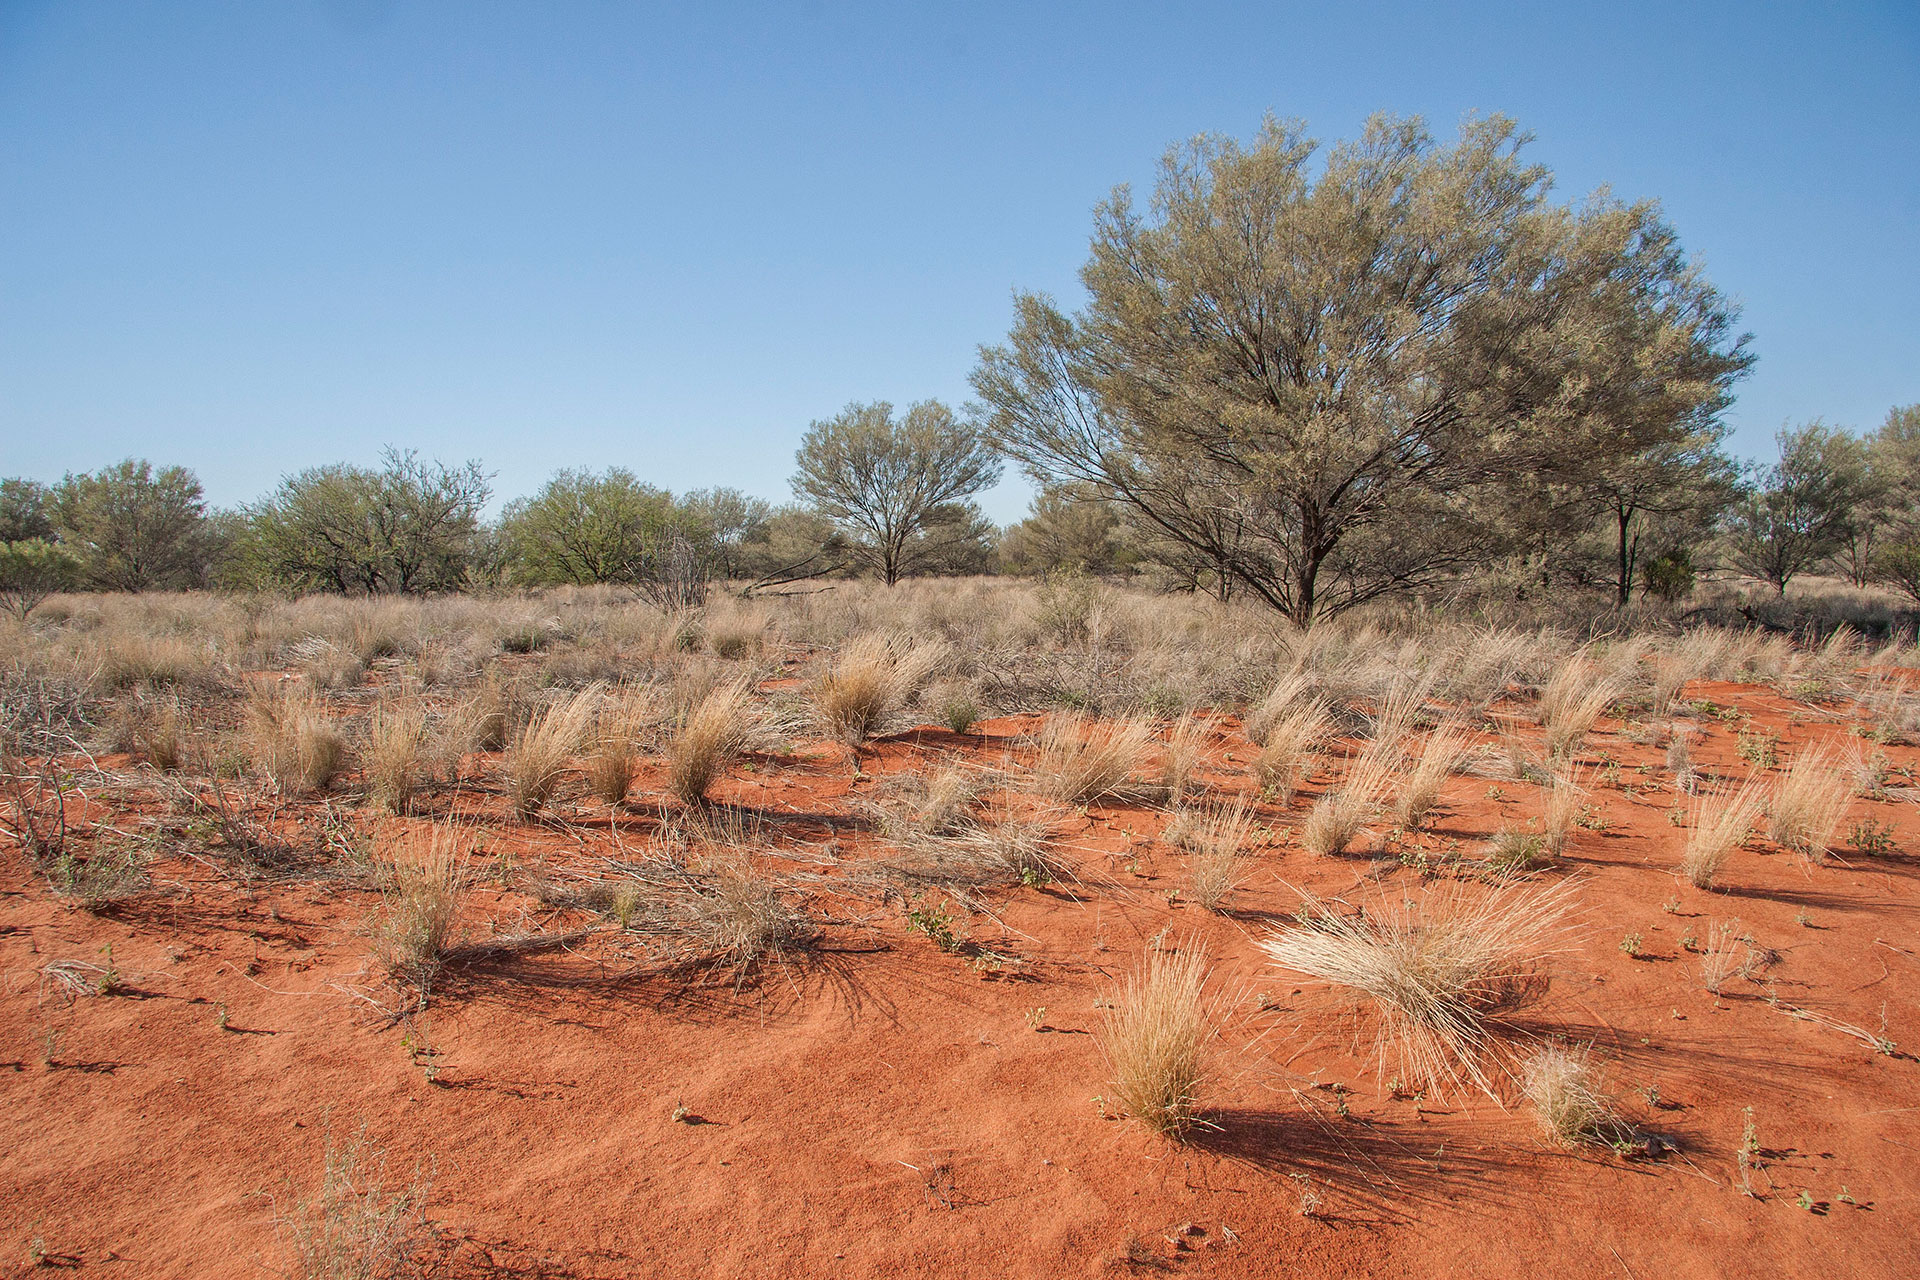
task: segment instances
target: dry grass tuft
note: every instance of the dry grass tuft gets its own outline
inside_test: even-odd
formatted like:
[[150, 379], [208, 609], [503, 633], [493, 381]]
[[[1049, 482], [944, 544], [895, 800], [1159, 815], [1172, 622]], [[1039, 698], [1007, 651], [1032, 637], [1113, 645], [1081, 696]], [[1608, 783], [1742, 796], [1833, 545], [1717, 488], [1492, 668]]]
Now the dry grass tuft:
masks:
[[1341, 783], [1321, 796], [1300, 828], [1300, 842], [1307, 852], [1323, 856], [1335, 855], [1345, 851], [1376, 813], [1379, 800], [1386, 788], [1397, 754], [1387, 755], [1370, 748], [1353, 765]]
[[1767, 836], [1777, 844], [1816, 860], [1823, 859], [1850, 802], [1853, 787], [1848, 772], [1838, 753], [1828, 747], [1805, 751], [1797, 757], [1773, 793]]
[[1462, 728], [1435, 729], [1426, 739], [1419, 757], [1400, 782], [1395, 802], [1395, 817], [1400, 826], [1407, 830], [1420, 830], [1436, 805], [1445, 782], [1459, 766], [1468, 752], [1469, 734]]
[[1249, 860], [1249, 848], [1254, 842], [1254, 813], [1244, 798], [1229, 806], [1215, 809], [1197, 822], [1184, 840], [1192, 850], [1190, 865], [1190, 886], [1195, 899], [1206, 910], [1218, 912], [1227, 895], [1241, 882], [1243, 870]]
[[1320, 704], [1315, 692], [1319, 684], [1310, 673], [1297, 669], [1284, 675], [1248, 714], [1242, 729], [1254, 745], [1266, 746], [1275, 727], [1283, 721]]
[[176, 772], [185, 765], [187, 753], [185, 714], [178, 697], [158, 699], [141, 717], [134, 731], [135, 746], [154, 768], [167, 773]]
[[1766, 789], [1751, 778], [1737, 788], [1725, 786], [1702, 793], [1695, 800], [1680, 869], [1690, 883], [1697, 888], [1709, 890], [1729, 855], [1746, 840], [1766, 808]]
[[1581, 667], [1582, 684], [1578, 687], [1550, 688], [1554, 695], [1551, 701], [1544, 693], [1541, 703], [1547, 751], [1551, 760], [1567, 760], [1577, 753], [1596, 722], [1621, 691], [1617, 681]]
[[1180, 804], [1185, 798], [1202, 755], [1211, 727], [1207, 720], [1190, 713], [1177, 720], [1169, 732], [1163, 751], [1161, 766], [1161, 781], [1169, 804]]
[[1148, 759], [1153, 735], [1150, 724], [1142, 720], [1097, 721], [1079, 712], [1052, 715], [1043, 730], [1033, 769], [1046, 796], [1068, 803], [1085, 804], [1126, 791]]
[[552, 800], [573, 755], [584, 745], [592, 729], [599, 690], [590, 688], [550, 704], [534, 715], [509, 747], [505, 764], [508, 797], [514, 814], [522, 820], [530, 819]]
[[687, 806], [704, 803], [707, 791], [750, 742], [754, 728], [750, 709], [748, 681], [742, 676], [713, 688], [681, 718], [668, 750], [667, 789]]
[[282, 795], [295, 796], [327, 789], [346, 764], [346, 741], [314, 696], [289, 682], [270, 693], [256, 690], [247, 709], [246, 734], [256, 766], [270, 779]]
[[1571, 768], [1564, 768], [1555, 772], [1544, 791], [1541, 834], [1545, 853], [1555, 859], [1563, 857], [1580, 810], [1581, 801], [1587, 793]]
[[651, 688], [629, 686], [618, 693], [601, 708], [597, 720], [592, 747], [587, 757], [586, 768], [589, 790], [600, 801], [611, 806], [623, 803], [638, 772], [641, 736], [651, 719], [655, 703]]
[[1333, 721], [1321, 705], [1309, 704], [1295, 709], [1268, 726], [1262, 748], [1254, 762], [1254, 772], [1263, 790], [1283, 804], [1291, 801], [1313, 758], [1323, 749], [1333, 730]]
[[1609, 1100], [1600, 1089], [1589, 1048], [1547, 1044], [1534, 1051], [1523, 1066], [1522, 1090], [1547, 1135], [1558, 1143], [1569, 1146], [1608, 1141], [1618, 1127]]
[[431, 983], [454, 944], [461, 910], [470, 884], [468, 852], [472, 842], [470, 832], [457, 824], [436, 823], [423, 841], [416, 838], [397, 855], [389, 853], [381, 865], [387, 902], [375, 929], [376, 947], [392, 978], [417, 990], [423, 1003]]
[[951, 652], [944, 643], [913, 643], [901, 638], [871, 633], [851, 639], [812, 691], [819, 718], [834, 737], [856, 746], [881, 730], [888, 716], [906, 701]]
[[1484, 1059], [1495, 1019], [1537, 993], [1539, 963], [1562, 946], [1571, 910], [1572, 882], [1543, 886], [1527, 881], [1508, 881], [1480, 893], [1461, 882], [1431, 891], [1424, 902], [1387, 904], [1350, 916], [1337, 915], [1310, 899], [1299, 915], [1304, 923], [1273, 933], [1259, 945], [1278, 966], [1368, 996], [1379, 1014], [1382, 1067], [1393, 1057], [1400, 1077], [1437, 1091], [1464, 1082], [1491, 1093], [1491, 1080]]
[[973, 906], [972, 891], [1021, 883], [1037, 886], [1069, 878], [1068, 866], [1054, 853], [1055, 816], [1047, 813], [1020, 815], [1002, 803], [979, 810], [970, 807], [956, 812], [944, 830], [903, 829], [894, 834], [902, 853], [883, 864], [887, 871], [914, 887], [938, 886]]
[[1113, 1100], [1119, 1109], [1164, 1136], [1179, 1137], [1194, 1124], [1203, 1079], [1204, 1053], [1211, 1036], [1203, 994], [1206, 971], [1204, 955], [1192, 948], [1172, 954], [1149, 949], [1140, 968], [1126, 980], [1099, 1029], [1099, 1041], [1113, 1073]]
[[377, 703], [369, 715], [367, 751], [362, 762], [369, 797], [376, 807], [395, 815], [406, 814], [417, 786], [426, 734], [424, 710], [416, 700]]

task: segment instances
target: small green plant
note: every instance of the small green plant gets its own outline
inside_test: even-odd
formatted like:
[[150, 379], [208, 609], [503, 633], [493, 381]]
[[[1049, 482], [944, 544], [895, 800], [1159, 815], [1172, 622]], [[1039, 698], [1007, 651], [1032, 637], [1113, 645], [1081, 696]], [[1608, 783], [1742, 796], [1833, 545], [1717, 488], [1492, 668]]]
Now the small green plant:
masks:
[[922, 904], [917, 895], [907, 910], [908, 930], [922, 933], [942, 951], [948, 953], [956, 952], [965, 944], [953, 927], [959, 915], [944, 903]]
[[677, 1099], [671, 1113], [671, 1120], [675, 1123], [688, 1123], [692, 1116], [692, 1111]]
[[1582, 805], [1574, 819], [1575, 824], [1585, 829], [1601, 832], [1608, 830], [1612, 824], [1610, 820], [1603, 816], [1596, 807], [1589, 805]]
[[1735, 751], [1754, 769], [1772, 768], [1778, 761], [1778, 740], [1770, 733], [1760, 733], [1750, 729], [1744, 729], [1739, 732]]
[[1632, 958], [1638, 958], [1642, 955], [1643, 941], [1642, 935], [1638, 931], [1626, 934], [1619, 944], [1619, 948], [1623, 953]]
[[1800, 1193], [1796, 1202], [1798, 1207], [1803, 1210], [1812, 1211], [1815, 1207], [1815, 1203], [1809, 1191], [1803, 1189]]
[[1682, 904], [1677, 896], [1671, 898], [1662, 905], [1662, 910], [1669, 914], [1676, 914], [1680, 911]]
[[1794, 918], [1794, 923], [1803, 927], [1809, 928], [1813, 927], [1813, 923], [1809, 914], [1804, 909], [1797, 912]]
[[1026, 1011], [1024, 1017], [1029, 1029], [1037, 1033], [1044, 1029], [1047, 1010], [1045, 1006], [1036, 1006]]
[[1860, 819], [1850, 825], [1847, 844], [1858, 853], [1867, 856], [1885, 856], [1893, 852], [1892, 825], [1869, 819]]
[[957, 735], [969, 734], [979, 717], [979, 706], [969, 694], [959, 694], [943, 700], [939, 711], [941, 722], [952, 732]]

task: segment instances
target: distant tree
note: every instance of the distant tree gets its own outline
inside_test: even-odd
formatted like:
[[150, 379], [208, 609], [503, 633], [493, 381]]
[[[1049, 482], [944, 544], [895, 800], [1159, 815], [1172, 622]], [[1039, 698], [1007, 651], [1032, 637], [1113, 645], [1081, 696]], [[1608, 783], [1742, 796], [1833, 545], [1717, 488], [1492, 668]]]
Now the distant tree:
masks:
[[833, 419], [812, 422], [797, 453], [793, 491], [839, 527], [856, 559], [874, 569], [889, 586], [905, 575], [929, 569], [955, 548], [951, 533], [978, 514], [963, 501], [991, 486], [1000, 477], [1001, 464], [973, 427], [956, 419], [946, 406], [932, 400], [916, 403], [897, 421], [889, 403], [851, 404]]
[[[989, 410], [989, 436], [1042, 483], [1087, 482], [1186, 553], [1184, 567], [1223, 596], [1239, 584], [1299, 623], [1498, 557], [1507, 495], [1538, 494], [1585, 455], [1626, 455], [1696, 426], [1720, 393], [1715, 372], [1744, 359], [1724, 324], [1732, 315], [1680, 261], [1652, 207], [1596, 200], [1578, 211], [1548, 205], [1549, 172], [1518, 159], [1525, 137], [1504, 118], [1468, 122], [1455, 146], [1440, 147], [1419, 121], [1375, 117], [1358, 141], [1336, 147], [1320, 162], [1300, 125], [1269, 122], [1253, 145], [1206, 137], [1168, 155], [1147, 214], [1122, 187], [1097, 211], [1092, 253], [1080, 274], [1089, 302], [1071, 317], [1040, 295], [1019, 295], [1009, 342], [983, 351], [972, 383]], [[1643, 386], [1626, 385], [1650, 353]], [[1638, 407], [1660, 406], [1641, 430]]]
[[23, 623], [32, 611], [50, 595], [73, 586], [79, 579], [80, 563], [67, 549], [43, 537], [0, 541], [0, 607]]
[[625, 469], [612, 468], [600, 473], [561, 469], [533, 496], [513, 502], [503, 514], [501, 525], [517, 578], [531, 583], [616, 584], [636, 586], [650, 552], [654, 555], [683, 519], [670, 492], [642, 482]]
[[51, 540], [55, 534], [48, 507], [48, 492], [45, 486], [32, 480], [20, 478], [0, 479], [0, 543], [36, 539]]
[[743, 593], [749, 594], [808, 580], [846, 575], [853, 557], [848, 541], [831, 519], [807, 507], [795, 504], [775, 509], [763, 526], [741, 544], [736, 575], [744, 580]]
[[258, 583], [295, 591], [317, 591], [353, 594], [429, 592], [456, 589], [466, 582], [470, 558], [479, 535], [479, 514], [490, 495], [490, 484], [476, 461], [459, 467], [422, 463], [415, 453], [388, 449], [378, 470], [343, 464], [320, 465], [285, 478], [271, 495], [246, 510], [247, 529], [239, 556]]
[[1754, 470], [1748, 492], [1731, 508], [1726, 529], [1729, 558], [1740, 571], [1771, 584], [1781, 596], [1791, 580], [1837, 552], [1862, 492], [1858, 442], [1817, 422], [1778, 433], [1779, 462]]
[[742, 576], [745, 549], [764, 534], [773, 513], [772, 504], [730, 488], [718, 487], [688, 492], [680, 501], [681, 508], [691, 519], [704, 527], [709, 535], [716, 574], [727, 579]]
[[1876, 580], [1908, 590], [1905, 583], [1916, 556], [1920, 556], [1920, 404], [1892, 408], [1883, 422], [1864, 442], [1866, 476], [1863, 495], [1847, 525], [1839, 558], [1843, 570], [1857, 587]]
[[82, 584], [99, 589], [127, 591], [188, 588], [203, 579], [206, 567], [205, 508], [200, 483], [191, 471], [174, 465], [155, 471], [146, 460], [129, 459], [91, 474], [69, 474], [49, 492], [48, 507], [59, 543], [78, 560]]
[[1002, 563], [1011, 571], [1023, 574], [1042, 574], [1058, 569], [1075, 569], [1094, 574], [1117, 573], [1132, 556], [1126, 544], [1124, 524], [1113, 505], [1086, 486], [1057, 486], [1040, 490], [1034, 497], [1028, 517], [1007, 529], [999, 544]]

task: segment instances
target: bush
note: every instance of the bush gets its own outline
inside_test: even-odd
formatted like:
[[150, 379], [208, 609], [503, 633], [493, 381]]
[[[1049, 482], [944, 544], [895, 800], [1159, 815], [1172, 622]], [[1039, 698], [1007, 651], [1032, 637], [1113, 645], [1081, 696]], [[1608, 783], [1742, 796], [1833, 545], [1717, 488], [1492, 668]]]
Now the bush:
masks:
[[1160, 1134], [1177, 1137], [1187, 1131], [1195, 1120], [1203, 1077], [1203, 1055], [1211, 1034], [1202, 995], [1206, 972], [1203, 954], [1189, 948], [1174, 954], [1149, 949], [1140, 968], [1127, 979], [1101, 1023], [1098, 1040], [1113, 1073], [1113, 1099], [1118, 1108]]

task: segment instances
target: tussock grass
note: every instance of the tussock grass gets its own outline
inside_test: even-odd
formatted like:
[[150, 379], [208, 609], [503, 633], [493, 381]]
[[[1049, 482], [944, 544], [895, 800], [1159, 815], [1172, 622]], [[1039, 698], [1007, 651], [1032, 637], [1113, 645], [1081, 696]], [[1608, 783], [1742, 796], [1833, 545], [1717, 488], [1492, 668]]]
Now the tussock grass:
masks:
[[1563, 857], [1580, 810], [1581, 802], [1587, 793], [1573, 769], [1564, 768], [1555, 772], [1545, 788], [1542, 805], [1541, 836], [1545, 853], [1556, 860]]
[[1489, 841], [1483, 861], [1484, 870], [1496, 878], [1509, 878], [1523, 875], [1551, 861], [1554, 856], [1549, 850], [1547, 839], [1541, 833], [1504, 826]]
[[1596, 722], [1621, 692], [1619, 680], [1584, 663], [1571, 662], [1561, 669], [1566, 678], [1557, 675], [1542, 696], [1540, 707], [1547, 751], [1550, 760], [1567, 760], [1577, 753]]
[[1065, 803], [1086, 804], [1127, 791], [1148, 759], [1153, 735], [1151, 724], [1142, 720], [1096, 721], [1082, 713], [1062, 713], [1051, 716], [1043, 730], [1033, 768], [1045, 795]]
[[1847, 768], [1838, 752], [1826, 747], [1802, 751], [1773, 791], [1767, 836], [1776, 843], [1815, 860], [1823, 859], [1849, 804], [1853, 788]]
[[1694, 791], [1698, 778], [1692, 764], [1689, 734], [1677, 727], [1673, 733], [1666, 752], [1665, 763], [1672, 776], [1675, 789], [1683, 793], [1690, 794]]
[[1381, 904], [1355, 915], [1339, 915], [1310, 898], [1299, 914], [1304, 923], [1272, 933], [1259, 944], [1277, 966], [1367, 997], [1379, 1018], [1379, 1048], [1383, 1070], [1391, 1059], [1400, 1077], [1437, 1091], [1466, 1083], [1491, 1093], [1492, 1080], [1484, 1057], [1498, 1019], [1538, 991], [1540, 962], [1563, 946], [1572, 904], [1572, 882], [1543, 885], [1529, 881], [1507, 881], [1480, 892], [1461, 882], [1430, 890], [1422, 901]]
[[816, 683], [811, 693], [821, 722], [835, 738], [856, 746], [880, 731], [891, 713], [903, 705], [951, 652], [944, 643], [913, 643], [901, 638], [871, 632], [851, 639], [828, 670]]
[[456, 941], [460, 913], [470, 886], [468, 854], [473, 839], [467, 828], [451, 823], [436, 823], [424, 837], [418, 835], [381, 857], [379, 869], [385, 884], [385, 906], [375, 928], [376, 950], [396, 982], [416, 988], [423, 1004], [432, 982]]
[[178, 697], [167, 697], [156, 700], [141, 716], [134, 731], [134, 745], [154, 768], [169, 773], [178, 771], [185, 764], [187, 755], [186, 716]]
[[592, 729], [599, 690], [590, 688], [547, 705], [531, 718], [509, 747], [505, 763], [507, 796], [514, 814], [524, 821], [532, 818], [553, 799], [574, 754], [584, 745]]
[[1715, 996], [1720, 995], [1728, 982], [1737, 977], [1745, 977], [1751, 970], [1751, 949], [1744, 939], [1740, 918], [1711, 923], [1699, 959], [1699, 973], [1704, 988]]
[[1112, 1100], [1122, 1112], [1137, 1119], [1158, 1134], [1178, 1138], [1194, 1124], [1204, 1078], [1204, 1054], [1212, 1034], [1203, 995], [1206, 967], [1204, 955], [1191, 947], [1172, 954], [1149, 949], [1140, 967], [1125, 981], [1100, 1025], [1098, 1039], [1112, 1072]]
[[269, 692], [256, 689], [247, 708], [245, 733], [254, 763], [283, 796], [297, 796], [327, 789], [346, 765], [346, 739], [312, 694], [288, 682]]
[[1299, 836], [1303, 849], [1312, 854], [1330, 856], [1344, 852], [1373, 818], [1392, 772], [1393, 758], [1371, 747], [1358, 758], [1339, 785], [1329, 790], [1317, 801], [1300, 828]]
[[1178, 804], [1184, 800], [1200, 761], [1211, 727], [1208, 721], [1190, 713], [1177, 720], [1169, 732], [1162, 752], [1161, 781], [1169, 804]]
[[778, 888], [743, 859], [720, 862], [712, 871], [704, 892], [693, 895], [687, 903], [686, 916], [692, 932], [715, 958], [740, 974], [770, 958], [778, 958], [813, 935], [805, 917], [788, 905]]
[[638, 772], [641, 736], [652, 717], [655, 704], [652, 689], [630, 686], [619, 691], [599, 709], [592, 746], [585, 763], [590, 792], [605, 805], [617, 805], [624, 802]]
[[1189, 884], [1196, 902], [1208, 911], [1218, 911], [1231, 891], [1241, 882], [1254, 838], [1255, 814], [1243, 798], [1230, 806], [1215, 808], [1196, 823], [1185, 840], [1191, 849]]
[[1736, 788], [1728, 785], [1703, 792], [1696, 797], [1680, 866], [1681, 873], [1695, 888], [1710, 889], [1730, 853], [1746, 840], [1766, 809], [1766, 789], [1751, 778]]
[[974, 806], [987, 782], [986, 774], [961, 764], [947, 763], [925, 773], [905, 772], [889, 776], [882, 785], [882, 800], [873, 807], [880, 830], [896, 839], [954, 834], [973, 823]]
[[750, 742], [754, 729], [746, 677], [739, 677], [714, 687], [681, 717], [668, 748], [667, 790], [687, 805], [703, 804], [708, 791]]
[[1284, 804], [1290, 802], [1311, 761], [1324, 747], [1333, 732], [1333, 723], [1327, 712], [1317, 704], [1306, 704], [1294, 708], [1267, 726], [1262, 747], [1254, 762], [1254, 772], [1263, 790]]
[[1403, 775], [1397, 788], [1394, 813], [1399, 826], [1411, 831], [1421, 829], [1437, 803], [1446, 780], [1455, 772], [1468, 752], [1469, 735], [1463, 728], [1439, 728], [1429, 734], [1413, 767]]
[[925, 826], [896, 831], [900, 853], [882, 863], [883, 870], [914, 887], [939, 887], [973, 906], [975, 891], [1017, 884], [1040, 885], [1071, 878], [1068, 867], [1054, 850], [1056, 815], [1051, 813], [1020, 814], [1004, 803], [958, 811], [942, 830], [930, 830]]
[[418, 782], [426, 736], [425, 713], [419, 702], [410, 700], [377, 703], [369, 714], [367, 747], [362, 763], [369, 798], [376, 807], [394, 815], [404, 814], [409, 810]]
[[1607, 1141], [1618, 1127], [1610, 1101], [1601, 1090], [1589, 1048], [1552, 1044], [1539, 1047], [1525, 1061], [1522, 1072], [1522, 1090], [1546, 1135], [1558, 1143], [1568, 1147]]
[[1250, 710], [1243, 724], [1243, 730], [1250, 741], [1259, 746], [1266, 745], [1275, 726], [1305, 709], [1320, 704], [1316, 692], [1319, 683], [1311, 673], [1297, 668], [1282, 676], [1255, 707]]

